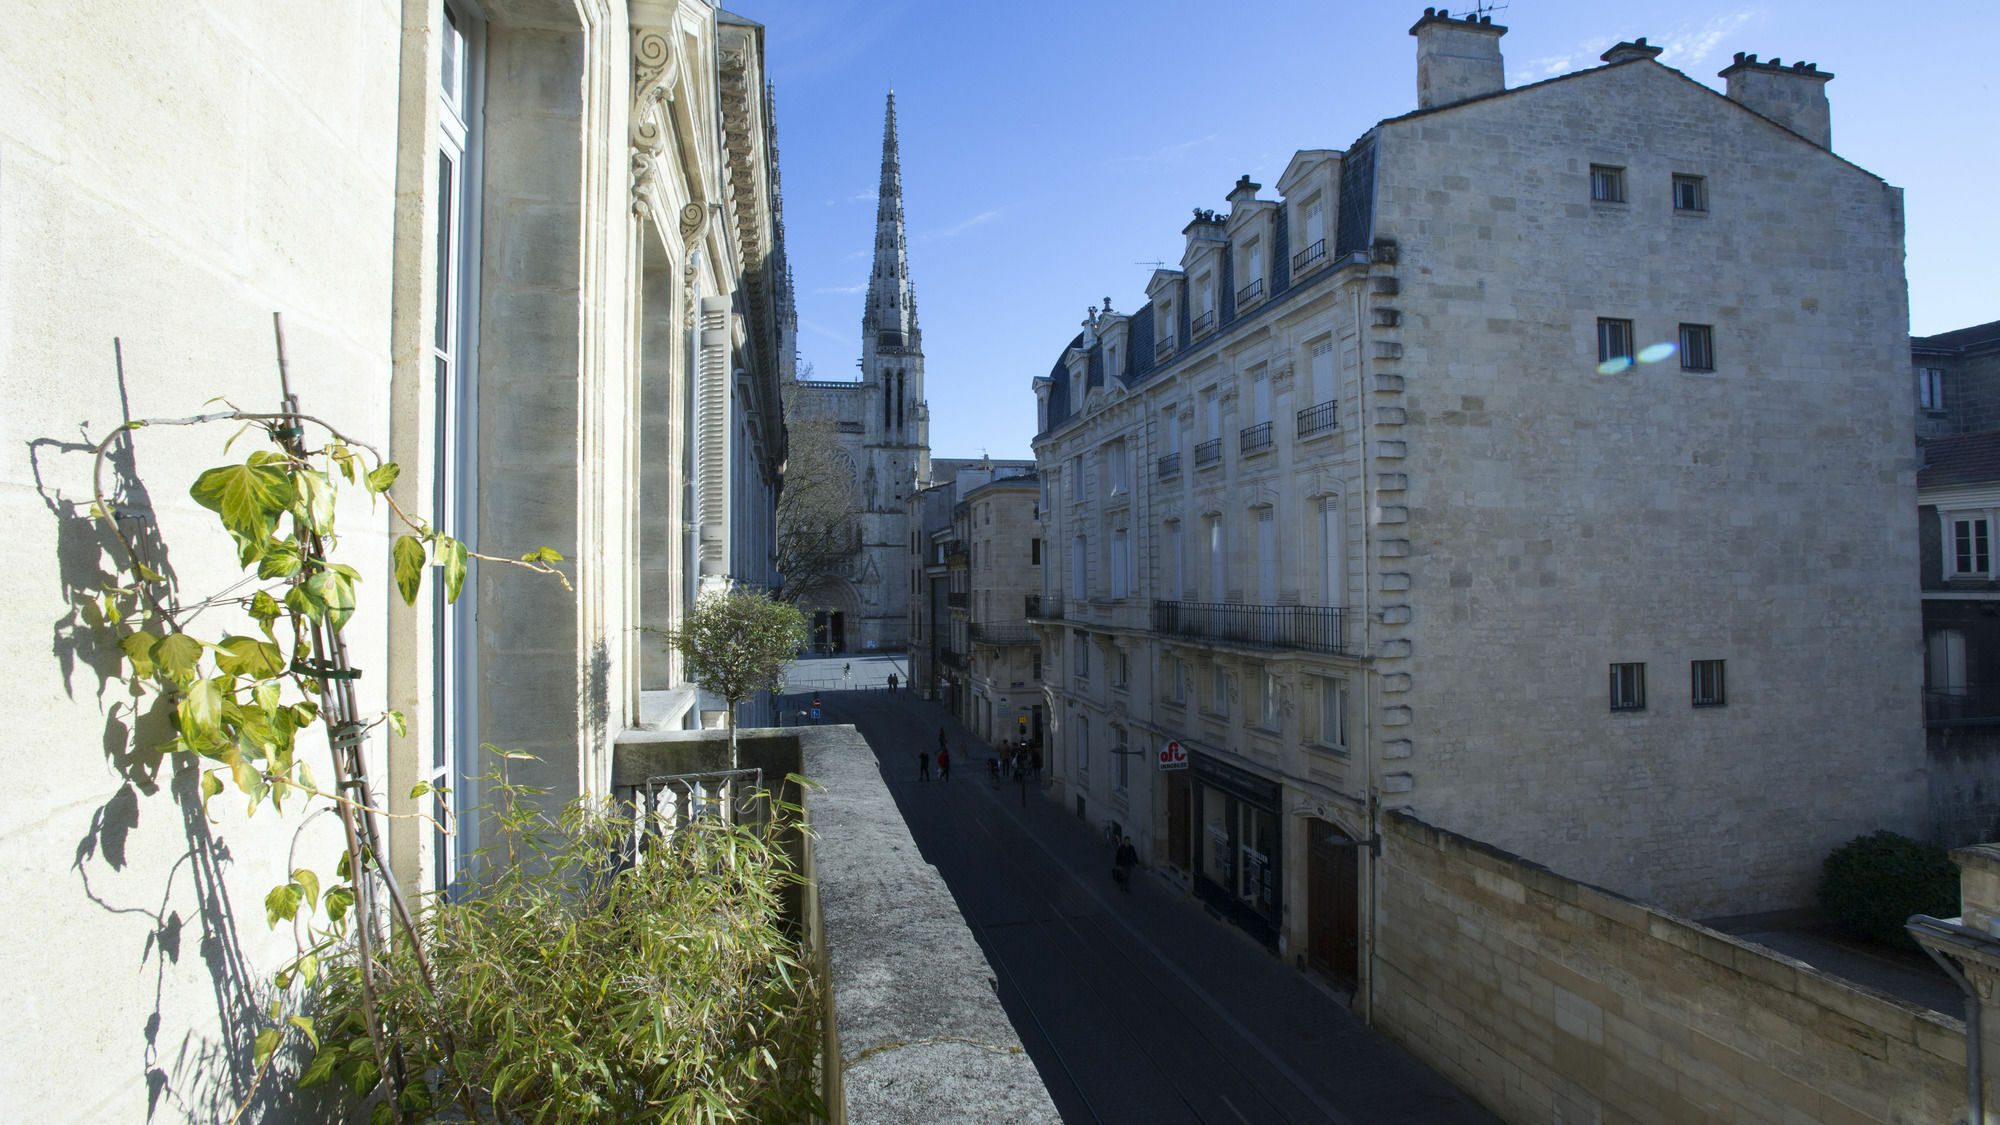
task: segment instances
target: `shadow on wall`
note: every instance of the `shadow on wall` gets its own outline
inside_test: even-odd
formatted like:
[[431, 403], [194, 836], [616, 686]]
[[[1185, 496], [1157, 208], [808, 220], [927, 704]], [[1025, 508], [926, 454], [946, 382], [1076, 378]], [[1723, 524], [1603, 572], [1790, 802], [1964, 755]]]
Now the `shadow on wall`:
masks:
[[[82, 899], [109, 915], [142, 917], [148, 924], [137, 960], [151, 969], [151, 1010], [139, 1026], [136, 1062], [147, 1089], [149, 1122], [162, 1116], [202, 1122], [227, 1121], [243, 1107], [243, 1120], [337, 1121], [340, 1107], [322, 1091], [298, 1091], [294, 1084], [305, 1058], [290, 1051], [258, 1083], [251, 1048], [276, 990], [250, 970], [237, 936], [238, 921], [225, 876], [232, 858], [226, 840], [215, 835], [199, 800], [199, 762], [165, 758], [160, 748], [173, 737], [171, 705], [157, 695], [138, 709], [124, 691], [124, 653], [99, 601], [107, 586], [121, 583], [123, 547], [92, 511], [92, 496], [68, 497], [48, 478], [91, 481], [96, 442], [40, 438], [27, 444], [37, 491], [57, 525], [57, 572], [69, 609], [51, 627], [51, 649], [67, 696], [74, 701], [79, 670], [95, 675], [103, 755], [123, 781], [111, 798], [92, 812], [71, 863]], [[103, 486], [112, 514], [142, 560], [163, 577], [161, 603], [178, 608], [180, 588], [140, 470], [132, 430], [113, 440], [103, 459]], [[128, 843], [143, 814], [164, 811], [161, 801], [172, 801], [186, 845], [149, 901], [126, 901], [92, 886], [93, 874], [117, 874], [129, 867]], [[174, 1024], [187, 1028], [176, 1043], [162, 1043], [168, 983], [191, 941], [208, 972], [215, 1019], [213, 1035], [204, 1033], [208, 1020], [196, 1012], [174, 1012]], [[114, 365], [124, 422], [131, 420], [120, 344], [114, 339]], [[79, 965], [86, 972], [123, 961], [115, 951], [106, 951], [96, 965]], [[99, 1088], [114, 1087], [119, 1076], [111, 1073]]]

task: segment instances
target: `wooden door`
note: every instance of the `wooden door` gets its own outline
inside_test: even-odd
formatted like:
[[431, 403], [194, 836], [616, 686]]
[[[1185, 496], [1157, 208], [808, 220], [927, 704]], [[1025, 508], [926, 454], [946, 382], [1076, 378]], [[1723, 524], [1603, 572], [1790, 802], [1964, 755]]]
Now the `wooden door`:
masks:
[[1359, 954], [1358, 848], [1337, 828], [1325, 821], [1309, 821], [1308, 868], [1307, 875], [1308, 955], [1312, 963], [1349, 989], [1357, 987]]

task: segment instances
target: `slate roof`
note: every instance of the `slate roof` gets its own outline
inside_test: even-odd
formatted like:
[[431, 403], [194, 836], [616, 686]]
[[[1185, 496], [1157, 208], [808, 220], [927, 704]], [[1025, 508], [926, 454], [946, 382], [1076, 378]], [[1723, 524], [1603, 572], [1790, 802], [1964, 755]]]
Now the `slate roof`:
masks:
[[1957, 351], [1990, 344], [2000, 343], [2000, 320], [1925, 337], [1913, 337], [1911, 343], [1914, 348]]
[[1920, 446], [1919, 490], [2000, 481], [2000, 432], [1986, 432], [1937, 438]]

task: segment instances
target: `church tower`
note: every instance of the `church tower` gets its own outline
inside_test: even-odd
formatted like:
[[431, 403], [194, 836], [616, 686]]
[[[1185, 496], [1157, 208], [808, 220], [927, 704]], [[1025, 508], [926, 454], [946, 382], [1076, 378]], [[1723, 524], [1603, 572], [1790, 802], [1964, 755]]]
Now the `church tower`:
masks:
[[907, 635], [909, 532], [908, 506], [919, 483], [928, 484], [931, 472], [921, 335], [909, 272], [894, 94], [887, 96], [874, 252], [862, 321], [860, 473], [862, 552], [853, 581], [861, 604], [857, 648], [902, 649]]
[[869, 410], [865, 429], [868, 467], [876, 474], [873, 490], [863, 481], [869, 510], [901, 512], [916, 482], [930, 479], [928, 419], [923, 387], [923, 352], [913, 287], [909, 275], [894, 95], [888, 94], [881, 162], [877, 222], [872, 267], [863, 315], [861, 368]]

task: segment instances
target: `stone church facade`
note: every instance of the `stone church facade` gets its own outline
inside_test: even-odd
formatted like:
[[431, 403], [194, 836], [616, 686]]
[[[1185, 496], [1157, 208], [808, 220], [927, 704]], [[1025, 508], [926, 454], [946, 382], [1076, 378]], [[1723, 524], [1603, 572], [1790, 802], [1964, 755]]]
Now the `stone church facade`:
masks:
[[905, 648], [908, 634], [909, 498], [932, 478], [922, 344], [908, 262], [893, 92], [887, 102], [873, 259], [863, 317], [860, 381], [795, 380], [792, 406], [799, 417], [834, 417], [845, 463], [855, 482], [862, 549], [846, 575], [820, 583], [799, 600], [813, 617], [814, 643], [826, 652]]

